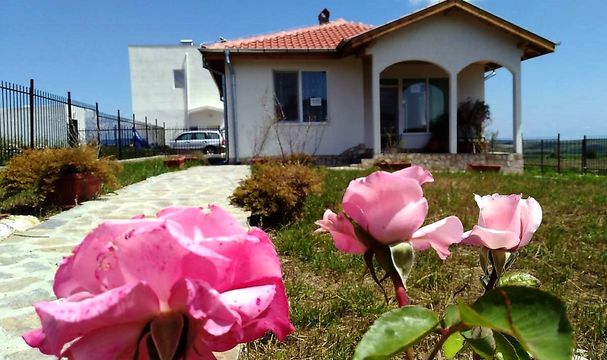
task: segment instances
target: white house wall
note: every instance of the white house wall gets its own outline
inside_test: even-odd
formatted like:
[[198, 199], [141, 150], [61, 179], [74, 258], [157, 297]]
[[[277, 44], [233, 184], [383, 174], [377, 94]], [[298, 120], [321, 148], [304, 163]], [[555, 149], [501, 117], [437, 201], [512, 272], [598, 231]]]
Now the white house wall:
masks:
[[223, 113], [224, 112], [210, 109], [204, 110], [190, 113], [189, 117], [190, 119], [190, 126], [201, 128], [216, 128], [223, 127], [224, 120], [223, 117]]
[[[208, 70], [202, 68], [202, 57], [196, 47], [192, 46], [129, 46], [129, 59], [131, 82], [132, 108], [139, 121], [147, 115], [149, 123], [157, 119], [159, 124], [165, 123], [168, 128], [182, 128], [189, 127], [188, 110], [207, 105], [219, 108], [223, 108], [217, 88]], [[175, 88], [173, 70], [184, 70], [185, 86], [181, 88]]]
[[430, 62], [440, 66], [451, 73], [457, 73], [471, 64], [483, 61], [494, 61], [512, 70], [519, 67], [522, 51], [517, 45], [516, 39], [491, 27], [468, 15], [457, 14], [430, 18], [383, 36], [372, 45], [367, 48], [367, 53], [373, 56], [373, 69], [380, 72], [390, 65], [404, 61], [418, 60]]
[[[362, 60], [353, 58], [334, 60], [249, 60], [232, 58], [236, 76], [237, 98], [236, 112], [238, 125], [237, 132], [239, 158], [247, 158], [258, 155], [281, 156], [279, 137], [286, 152], [303, 151], [320, 155], [329, 155], [338, 154], [349, 148], [365, 142], [365, 137]], [[268, 131], [274, 120], [273, 70], [327, 71], [327, 93], [328, 121], [324, 123], [309, 124], [305, 123], [280, 123]], [[234, 137], [231, 109], [228, 109], [230, 125], [229, 135], [232, 142]], [[231, 78], [228, 72], [228, 98], [231, 93]], [[230, 158], [235, 158], [234, 146], [230, 145]]]
[[484, 79], [485, 73], [483, 64], [473, 64], [463, 69], [458, 76], [458, 103], [471, 99], [472, 101], [479, 100], [484, 101], [485, 97], [484, 84]]

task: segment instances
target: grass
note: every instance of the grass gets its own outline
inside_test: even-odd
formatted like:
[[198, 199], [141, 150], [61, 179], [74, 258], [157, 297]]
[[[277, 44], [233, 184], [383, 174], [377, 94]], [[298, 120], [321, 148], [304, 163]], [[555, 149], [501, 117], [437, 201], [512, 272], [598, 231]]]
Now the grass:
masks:
[[[543, 207], [544, 217], [542, 225], [529, 245], [522, 249], [513, 269], [530, 272], [542, 281], [542, 289], [558, 295], [567, 303], [569, 317], [575, 327], [577, 347], [587, 350], [592, 359], [607, 358], [607, 208], [606, 177], [570, 175], [544, 176], [533, 175], [507, 176], [497, 174], [435, 173], [435, 183], [425, 185], [425, 193], [431, 205], [426, 224], [450, 215], [458, 215], [468, 230], [477, 222], [478, 210], [472, 194], [519, 193], [536, 198]], [[387, 305], [378, 287], [367, 276], [361, 277], [365, 270], [361, 257], [342, 254], [336, 251], [328, 235], [313, 235], [314, 223], [328, 206], [336, 211], [349, 180], [366, 173], [353, 171], [328, 171], [322, 195], [308, 197], [302, 221], [271, 233], [283, 263], [284, 277], [291, 306], [291, 315], [296, 331], [282, 344], [270, 336], [246, 346], [248, 359], [346, 359], [352, 356], [354, 348], [364, 332], [381, 313], [396, 307], [392, 289], [385, 283], [390, 299]], [[483, 292], [479, 283], [478, 251], [468, 247], [453, 247], [451, 256], [443, 263], [432, 250], [417, 254], [417, 261], [408, 283], [412, 303], [442, 311], [453, 299], [453, 294], [463, 288], [462, 297], [471, 302]], [[429, 347], [423, 343], [417, 351], [419, 359]]]
[[[156, 176], [168, 172], [179, 171], [181, 169], [167, 167], [164, 163], [162, 158], [157, 158], [142, 161], [124, 162], [122, 164], [122, 169], [117, 176], [121, 187], [142, 181], [150, 177]], [[205, 164], [200, 160], [186, 160], [184, 168]]]

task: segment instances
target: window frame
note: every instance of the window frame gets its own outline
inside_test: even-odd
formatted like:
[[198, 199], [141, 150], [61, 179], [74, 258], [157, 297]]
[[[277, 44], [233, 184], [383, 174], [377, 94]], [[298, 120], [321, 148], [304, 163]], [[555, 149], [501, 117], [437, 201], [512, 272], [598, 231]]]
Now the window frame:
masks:
[[[272, 82], [274, 98], [273, 99], [274, 104], [276, 107], [276, 86], [275, 77], [277, 73], [297, 73], [297, 107], [298, 115], [296, 120], [277, 120], [282, 124], [327, 124], [329, 121], [329, 103], [328, 70], [303, 70], [299, 69], [295, 70], [291, 69], [272, 69]], [[304, 121], [303, 117], [304, 111], [303, 98], [303, 81], [302, 77], [304, 72], [319, 73], [325, 73], [325, 81], [324, 81], [326, 96], [326, 116], [325, 120], [319, 121]]]
[[[432, 122], [431, 116], [431, 89], [432, 81], [449, 79], [450, 78], [431, 76], [424, 76], [426, 77], [408, 78], [399, 78], [399, 95], [400, 99], [399, 114], [400, 122], [402, 126], [402, 133], [410, 134], [423, 133], [429, 133]], [[425, 88], [424, 111], [426, 123], [426, 131], [422, 132], [417, 132], [407, 131], [407, 120], [405, 111], [403, 107], [403, 101], [406, 82], [418, 79], [418, 83], [423, 81]], [[450, 90], [447, 83], [446, 94], [444, 90], [443, 92], [447, 102], [449, 97], [448, 91]], [[448, 115], [449, 110], [448, 106], [442, 105], [445, 107], [445, 111]], [[414, 82], [410, 85], [416, 84]]]

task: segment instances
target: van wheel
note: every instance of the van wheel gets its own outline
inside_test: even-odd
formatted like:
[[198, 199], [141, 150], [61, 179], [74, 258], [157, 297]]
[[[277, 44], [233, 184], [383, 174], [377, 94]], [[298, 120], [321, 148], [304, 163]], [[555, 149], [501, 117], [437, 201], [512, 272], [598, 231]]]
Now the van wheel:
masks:
[[217, 150], [216, 148], [212, 146], [209, 146], [203, 149], [203, 153], [208, 155], [213, 154], [217, 154]]

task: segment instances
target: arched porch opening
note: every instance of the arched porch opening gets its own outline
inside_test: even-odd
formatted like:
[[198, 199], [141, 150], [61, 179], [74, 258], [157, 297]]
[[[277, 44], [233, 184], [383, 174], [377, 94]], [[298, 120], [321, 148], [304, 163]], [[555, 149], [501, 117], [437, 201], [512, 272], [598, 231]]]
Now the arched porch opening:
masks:
[[[477, 152], [481, 151], [498, 152], [521, 152], [522, 148], [518, 147], [522, 142], [520, 135], [521, 118], [520, 105], [521, 98], [520, 87], [520, 69], [512, 69], [492, 60], [483, 60], [469, 64], [458, 72], [458, 152]], [[490, 119], [477, 134], [470, 126], [471, 109], [477, 110], [482, 109], [483, 105], [488, 107], [491, 114]], [[503, 141], [509, 138], [513, 141]]]
[[[432, 62], [417, 60], [410, 60], [392, 64], [381, 71], [379, 80], [380, 100], [380, 124], [381, 146], [382, 152], [449, 152], [449, 103], [450, 79], [449, 72], [441, 66]], [[439, 133], [446, 135], [441, 143], [437, 137]]]

